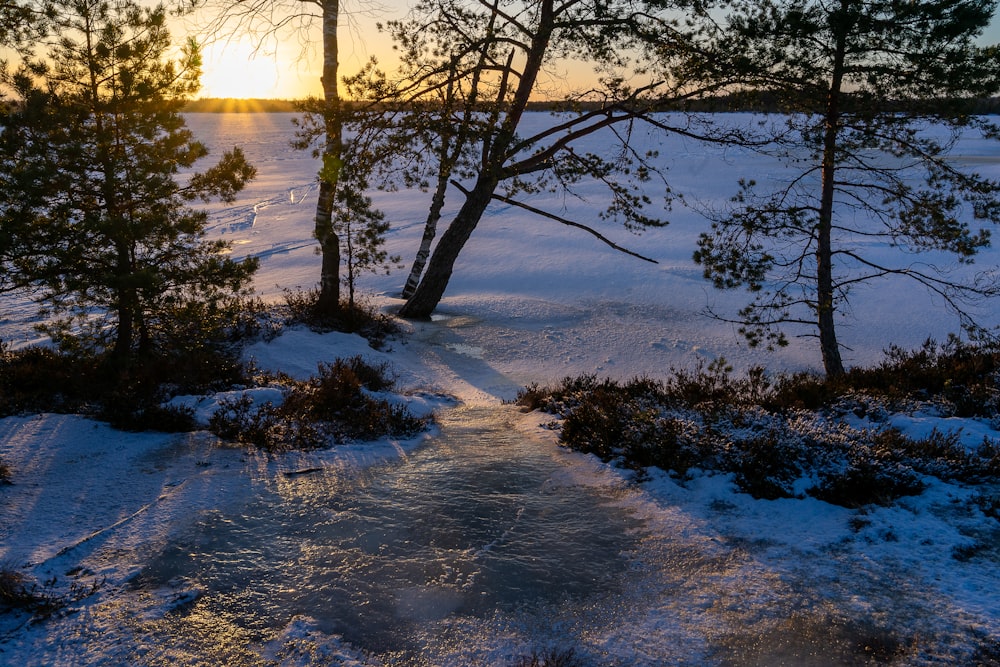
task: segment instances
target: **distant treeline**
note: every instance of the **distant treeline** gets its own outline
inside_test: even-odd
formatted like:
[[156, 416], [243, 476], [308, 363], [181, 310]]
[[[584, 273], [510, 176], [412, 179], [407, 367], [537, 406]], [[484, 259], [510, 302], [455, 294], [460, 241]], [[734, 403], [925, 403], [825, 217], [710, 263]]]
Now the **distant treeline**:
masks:
[[[779, 113], [790, 108], [805, 109], [816, 107], [812, 100], [799, 100], [789, 99], [787, 93], [763, 91], [753, 91], [745, 93], [740, 93], [668, 103], [664, 105], [664, 110], [681, 110], [707, 112], [742, 112]], [[969, 101], [952, 99], [925, 100], [901, 100], [893, 106], [900, 111], [909, 110], [925, 113], [947, 108], [951, 111], [961, 110], [961, 113], [977, 115], [1000, 114], [1000, 96]], [[845, 95], [841, 102], [845, 111], [849, 112], [854, 108], [867, 108], [871, 102], [864, 96]]]
[[183, 111], [191, 113], [284, 113], [298, 111], [297, 102], [293, 100], [244, 98], [203, 98], [189, 101]]
[[[744, 95], [723, 96], [686, 102], [682, 105], [675, 103], [664, 103], [663, 110], [682, 110], [706, 112], [745, 112], [776, 113], [787, 107], [778, 96], [766, 93], [757, 93], [752, 96]], [[184, 110], [191, 113], [285, 113], [299, 111], [303, 101], [275, 99], [210, 98], [189, 101]], [[540, 101], [529, 103], [528, 109], [536, 111], [600, 110], [607, 103], [594, 101]], [[972, 103], [966, 112], [979, 115], [1000, 114], [1000, 96], [978, 100]]]

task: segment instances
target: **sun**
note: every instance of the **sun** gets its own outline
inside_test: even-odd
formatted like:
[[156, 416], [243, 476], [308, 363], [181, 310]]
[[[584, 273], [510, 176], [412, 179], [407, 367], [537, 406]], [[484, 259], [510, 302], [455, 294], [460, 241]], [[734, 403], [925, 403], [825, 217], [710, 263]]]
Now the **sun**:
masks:
[[286, 67], [283, 76], [281, 61], [274, 56], [256, 52], [251, 44], [236, 40], [221, 40], [205, 46], [202, 50], [203, 67], [200, 96], [212, 98], [278, 98], [295, 96], [288, 93], [290, 85], [298, 86], [301, 82], [293, 67]]

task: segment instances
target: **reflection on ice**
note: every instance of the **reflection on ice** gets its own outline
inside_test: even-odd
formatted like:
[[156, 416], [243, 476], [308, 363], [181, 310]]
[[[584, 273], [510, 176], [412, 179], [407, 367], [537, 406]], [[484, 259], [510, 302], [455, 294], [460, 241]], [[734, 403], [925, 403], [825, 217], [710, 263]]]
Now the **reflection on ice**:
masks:
[[318, 655], [337, 655], [344, 665], [515, 665], [521, 656], [551, 648], [570, 649], [579, 665], [864, 665], [892, 659], [909, 641], [880, 626], [877, 613], [857, 613], [850, 601], [824, 597], [808, 582], [772, 570], [756, 556], [761, 545], [740, 544], [708, 529], [703, 520], [678, 508], [656, 507], [649, 516], [627, 488], [612, 487], [567, 471], [552, 451], [518, 432], [504, 408], [458, 408], [443, 416], [441, 437], [403, 461], [349, 474], [333, 470], [270, 478], [266, 490], [250, 503], [200, 515], [134, 581], [135, 592], [175, 600], [142, 630], [175, 646], [173, 654], [243, 665], [241, 642], [314, 657], [296, 664], [342, 664], [309, 661]]
[[[560, 466], [550, 454], [527, 442], [492, 409], [461, 410], [444, 424], [444, 436], [404, 461], [377, 468], [349, 481], [332, 473], [284, 478], [250, 505], [202, 515], [141, 573], [134, 584], [140, 589], [155, 590], [182, 585], [204, 589], [204, 595], [172, 614], [176, 632], [207, 614], [232, 615], [235, 603], [240, 609], [240, 632], [278, 632], [295, 616], [306, 615], [324, 635], [337, 635], [361, 650], [404, 660], [422, 660], [441, 651], [443, 638], [458, 625], [480, 626], [533, 613], [555, 614], [552, 610], [620, 606], [623, 576], [630, 567], [625, 554], [635, 548], [642, 535], [641, 524], [602, 490], [552, 481]], [[544, 623], [532, 631], [542, 640], [559, 634]]]

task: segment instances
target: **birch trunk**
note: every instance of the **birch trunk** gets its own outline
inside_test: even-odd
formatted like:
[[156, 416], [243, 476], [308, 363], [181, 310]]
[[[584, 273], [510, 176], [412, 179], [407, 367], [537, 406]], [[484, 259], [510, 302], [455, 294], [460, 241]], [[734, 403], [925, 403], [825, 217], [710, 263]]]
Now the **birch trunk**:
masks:
[[321, 268], [317, 309], [318, 315], [332, 315], [340, 309], [340, 240], [333, 225], [333, 214], [342, 161], [342, 111], [338, 88], [338, 28], [339, 0], [323, 0], [323, 72], [321, 80], [324, 92], [326, 137], [320, 174], [319, 192], [316, 209], [314, 234], [319, 244], [321, 255]]
[[[425, 224], [420, 246], [413, 262], [410, 273], [402, 292], [402, 297], [407, 300], [415, 293], [430, 253], [431, 246], [436, 234], [437, 227], [445, 201], [446, 191], [451, 170], [449, 165], [442, 163], [439, 170], [438, 179]], [[446, 134], [442, 138], [442, 155], [448, 155], [449, 147]]]
[[443, 234], [432, 255], [422, 279], [413, 294], [406, 302], [399, 312], [400, 316], [410, 318], [427, 318], [435, 309], [443, 295], [452, 274], [455, 261], [476, 227], [491, 199], [498, 182], [496, 178], [488, 178], [481, 176], [476, 185], [467, 197], [461, 209]]

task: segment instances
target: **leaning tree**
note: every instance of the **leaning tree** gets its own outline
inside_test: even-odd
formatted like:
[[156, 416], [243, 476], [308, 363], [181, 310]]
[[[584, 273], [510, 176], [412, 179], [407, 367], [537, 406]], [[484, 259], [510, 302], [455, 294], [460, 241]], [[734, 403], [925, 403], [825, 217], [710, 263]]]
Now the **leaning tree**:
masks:
[[178, 309], [213, 311], [248, 285], [256, 261], [234, 261], [223, 254], [228, 244], [204, 239], [207, 214], [187, 206], [195, 198], [231, 200], [255, 172], [238, 149], [225, 153], [219, 163], [197, 174], [190, 170], [208, 151], [186, 128], [180, 110], [199, 84], [200, 60], [195, 44], [188, 44], [176, 62], [168, 57], [172, 50], [165, 7], [146, 8], [127, 0], [61, 0], [54, 5], [55, 39], [15, 69], [2, 68], [0, 77], [14, 97], [4, 109], [0, 137], [0, 228], [9, 232], [4, 241], [18, 251], [7, 268], [7, 279], [30, 292], [58, 317], [48, 332], [67, 341], [80, 339], [78, 326], [90, 331], [97, 342], [110, 338], [109, 348], [119, 360], [152, 348]]
[[[674, 100], [704, 92], [685, 86], [661, 67], [666, 62], [679, 61], [692, 45], [689, 27], [676, 14], [690, 3], [635, 0], [587, 0], [514, 2], [510, 0], [422, 0], [407, 19], [387, 26], [399, 48], [402, 66], [394, 76], [371, 72], [371, 93], [360, 92], [367, 115], [358, 123], [379, 122], [389, 137], [411, 148], [386, 152], [396, 161], [420, 154], [424, 162], [402, 180], [421, 181], [412, 175], [428, 165], [434, 194], [428, 220], [434, 222], [448, 183], [458, 195], [457, 211], [439, 237], [418, 284], [399, 312], [404, 317], [427, 317], [443, 296], [458, 258], [490, 203], [500, 201], [546, 219], [581, 228], [622, 250], [597, 231], [590, 221], [573, 220], [534, 205], [530, 196], [542, 192], [560, 190], [576, 194], [581, 183], [597, 183], [604, 187], [602, 219], [617, 219], [635, 230], [665, 223], [647, 212], [653, 188], [669, 202], [670, 192], [664, 180], [651, 189], [648, 181], [660, 177], [649, 155], [634, 144], [636, 126], [642, 124], [691, 134], [692, 127], [685, 118], [670, 126], [668, 117], [656, 114], [665, 97]], [[540, 76], [566, 58], [590, 63], [600, 81], [586, 91], [568, 94], [568, 103], [547, 128], [527, 133], [522, 122], [531, 102], [540, 92]], [[607, 136], [607, 149], [602, 154], [581, 147], [598, 131]], [[644, 59], [649, 52], [638, 47], [655, 45], [657, 68]], [[353, 78], [354, 91], [363, 91], [362, 81]], [[391, 124], [378, 114], [394, 114]]]
[[[351, 126], [356, 135], [355, 145], [362, 147], [367, 156], [369, 183], [373, 180], [380, 189], [393, 191], [401, 187], [417, 187], [431, 194], [421, 239], [401, 294], [403, 299], [410, 298], [418, 286], [435, 240], [452, 180], [473, 169], [479, 156], [474, 151], [485, 123], [496, 124], [496, 107], [480, 97], [488, 52], [478, 53], [479, 62], [471, 67], [472, 74], [466, 81], [457, 76], [462, 59], [460, 53], [442, 54], [435, 59], [427, 59], [428, 40], [416, 23], [398, 20], [389, 24], [397, 43], [405, 54], [398, 76], [391, 81], [374, 58], [358, 73], [345, 79], [347, 94], [355, 102]], [[408, 83], [415, 80], [421, 81], [413, 99]]]
[[718, 288], [746, 287], [757, 296], [735, 319], [751, 344], [785, 345], [787, 326], [801, 325], [818, 337], [827, 375], [845, 372], [834, 321], [847, 303], [851, 286], [889, 276], [908, 277], [935, 293], [958, 312], [967, 326], [977, 326], [969, 314], [969, 301], [1000, 293], [996, 277], [982, 271], [972, 281], [915, 259], [914, 253], [941, 251], [969, 264], [990, 241], [990, 225], [1000, 222], [1000, 183], [965, 170], [949, 159], [949, 152], [963, 133], [977, 132], [996, 139], [998, 127], [970, 113], [971, 102], [1000, 91], [1000, 49], [975, 43], [997, 9], [995, 1], [805, 0], [738, 1], [721, 3], [730, 13], [703, 47], [713, 57], [702, 59], [690, 74], [703, 80], [740, 80], [728, 89], [746, 99], [765, 99], [786, 113], [787, 126], [767, 149], [783, 159], [789, 175], [783, 182], [743, 180], [730, 208], [713, 214], [712, 230], [701, 236], [695, 259]]

